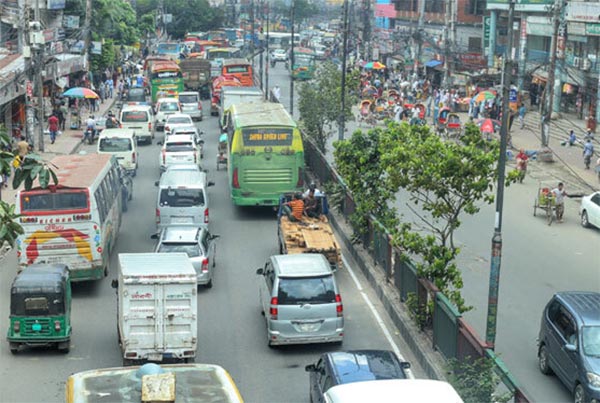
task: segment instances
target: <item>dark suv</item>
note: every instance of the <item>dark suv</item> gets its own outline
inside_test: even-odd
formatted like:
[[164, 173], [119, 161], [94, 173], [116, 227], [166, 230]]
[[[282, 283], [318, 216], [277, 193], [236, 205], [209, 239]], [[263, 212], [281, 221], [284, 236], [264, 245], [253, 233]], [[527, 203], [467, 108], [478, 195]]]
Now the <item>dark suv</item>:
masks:
[[392, 379], [404, 379], [412, 377], [406, 371], [411, 365], [407, 362], [401, 362], [394, 352], [385, 350], [357, 350], [353, 351], [324, 353], [316, 363], [306, 366], [305, 370], [310, 373], [310, 401], [314, 403], [324, 402], [324, 393], [333, 386], [355, 382]]
[[600, 403], [600, 293], [592, 292], [561, 292], [554, 295], [544, 310], [542, 317], [538, 343], [538, 354], [540, 371], [545, 374], [555, 373], [574, 395], [574, 403]]

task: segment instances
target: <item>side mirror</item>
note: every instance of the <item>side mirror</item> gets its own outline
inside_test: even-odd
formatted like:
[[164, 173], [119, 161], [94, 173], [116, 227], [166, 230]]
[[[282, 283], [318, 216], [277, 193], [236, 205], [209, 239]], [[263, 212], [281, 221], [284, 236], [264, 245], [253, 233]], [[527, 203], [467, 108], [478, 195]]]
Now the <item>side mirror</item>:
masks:
[[157, 144], [158, 146], [162, 146], [163, 144], [163, 142], [162, 141], [158, 141]]
[[262, 268], [260, 268], [256, 270], [256, 274], [259, 275], [263, 275], [264, 271], [264, 269]]
[[577, 351], [577, 347], [573, 344], [567, 343], [564, 347], [565, 350], [571, 352], [575, 352]]
[[213, 186], [216, 184], [212, 181], [210, 181], [207, 183], [207, 187]]
[[153, 234], [150, 236], [150, 239], [156, 239], [154, 240], [158, 239], [159, 234], [157, 233]]
[[316, 366], [314, 364], [310, 364], [310, 365], [305, 366], [305, 371], [308, 372], [316, 372]]
[[205, 143], [203, 139], [199, 139], [201, 140], [198, 140], [198, 144], [202, 144], [203, 145]]
[[111, 282], [111, 287], [115, 289], [118, 289], [118, 281], [117, 279], [113, 279]]
[[402, 362], [401, 365], [402, 368], [405, 369], [409, 369], [411, 368], [411, 364], [408, 362]]
[[166, 122], [166, 119], [162, 119], [162, 122]]
[[211, 235], [210, 239], [213, 240], [220, 238], [220, 235], [213, 235], [215, 234]]

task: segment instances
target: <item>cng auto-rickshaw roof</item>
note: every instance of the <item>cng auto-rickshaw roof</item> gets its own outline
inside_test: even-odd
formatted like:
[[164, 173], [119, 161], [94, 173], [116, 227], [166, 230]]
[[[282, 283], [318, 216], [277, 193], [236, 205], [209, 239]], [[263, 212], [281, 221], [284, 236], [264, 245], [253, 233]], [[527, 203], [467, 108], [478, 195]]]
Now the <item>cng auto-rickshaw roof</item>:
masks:
[[69, 275], [69, 271], [67, 266], [63, 264], [34, 264], [27, 267], [21, 272], [17, 276], [14, 280], [12, 286], [12, 290], [19, 289], [37, 288], [56, 289], [62, 289], [67, 280]]

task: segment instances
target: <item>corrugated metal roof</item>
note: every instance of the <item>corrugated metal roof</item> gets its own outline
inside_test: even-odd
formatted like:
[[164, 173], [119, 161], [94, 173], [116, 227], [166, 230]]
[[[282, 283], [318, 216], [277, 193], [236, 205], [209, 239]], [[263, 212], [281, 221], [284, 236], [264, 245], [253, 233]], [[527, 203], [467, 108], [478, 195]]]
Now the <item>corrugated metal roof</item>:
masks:
[[78, 188], [84, 188], [90, 186], [99, 174], [101, 170], [113, 156], [112, 154], [95, 154], [77, 155], [63, 155], [54, 157], [49, 164], [58, 177], [59, 187]]
[[232, 110], [234, 111], [233, 118], [237, 127], [266, 126], [289, 126], [296, 127], [296, 123], [291, 117], [282, 104], [281, 103], [265, 102], [242, 103], [232, 105]]

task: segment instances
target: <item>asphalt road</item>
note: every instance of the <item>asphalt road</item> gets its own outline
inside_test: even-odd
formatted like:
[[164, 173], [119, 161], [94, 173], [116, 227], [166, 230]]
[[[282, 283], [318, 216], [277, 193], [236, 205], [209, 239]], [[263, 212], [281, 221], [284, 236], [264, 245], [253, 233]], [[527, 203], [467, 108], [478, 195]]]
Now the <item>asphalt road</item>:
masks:
[[[536, 402], [563, 402], [572, 401], [572, 396], [556, 377], [541, 374], [537, 366], [537, 349], [536, 340], [543, 308], [555, 292], [567, 290], [585, 290], [600, 291], [600, 230], [581, 228], [578, 215], [579, 199], [566, 199], [565, 223], [560, 224], [554, 223], [549, 227], [538, 209], [538, 217], [533, 217], [533, 202], [538, 190], [539, 180], [565, 181], [575, 183], [564, 170], [544, 164], [531, 163], [527, 177], [523, 184], [515, 184], [506, 189], [503, 222], [503, 245], [497, 327], [496, 350], [518, 382], [525, 388], [528, 396]], [[455, 238], [461, 249], [458, 261], [464, 280], [463, 294], [467, 304], [473, 306], [473, 310], [465, 314], [468, 323], [485, 339], [491, 247], [494, 219], [495, 205], [485, 205], [477, 216], [466, 217]], [[281, 87], [281, 101], [289, 111], [289, 76], [282, 65], [270, 70], [270, 88], [276, 84]], [[395, 206], [408, 218], [413, 218], [405, 203], [405, 199], [401, 193]], [[332, 142], [338, 139], [336, 128], [329, 142], [328, 155], [332, 161]], [[348, 122], [346, 137], [359, 127], [357, 122]], [[296, 85], [294, 108], [298, 106]]]
[[[207, 115], [198, 125], [205, 133], [205, 168], [209, 169], [209, 179], [216, 182], [216, 186], [209, 188], [211, 232], [221, 235], [217, 247], [217, 264], [213, 289], [199, 291], [198, 362], [215, 363], [223, 366], [230, 372], [247, 402], [308, 402], [308, 375], [303, 367], [315, 361], [321, 353], [341, 348], [330, 345], [312, 345], [271, 349], [267, 347], [265, 322], [259, 311], [257, 268], [262, 266], [269, 255], [277, 253], [276, 220], [272, 209], [236, 208], [230, 202], [226, 171], [215, 171], [218, 130], [217, 119]], [[155, 243], [149, 237], [155, 230], [154, 218], [159, 145], [140, 146], [140, 167], [134, 182], [134, 197], [124, 218], [116, 249], [111, 258], [111, 272], [108, 278], [100, 282], [75, 284], [72, 319], [74, 328], [70, 354], [63, 355], [51, 349], [30, 349], [13, 356], [9, 351], [7, 342], [0, 343], [0, 402], [64, 402], [64, 387], [67, 377], [74, 372], [98, 368], [120, 366], [122, 361], [116, 335], [116, 294], [109, 284], [117, 271], [117, 252], [151, 252]], [[343, 298], [346, 323], [343, 349], [392, 348], [364, 300], [365, 295], [372, 302], [391, 334], [391, 338], [406, 360], [415, 361], [402, 340], [397, 336], [389, 319], [359, 271], [355, 269], [355, 273], [364, 290], [360, 292], [346, 269], [336, 274]], [[1, 263], [0, 280], [0, 309], [7, 324], [10, 285], [15, 272], [14, 253]], [[414, 363], [413, 374], [419, 378], [424, 372]], [[85, 145], [84, 150], [93, 153], [94, 147]]]

